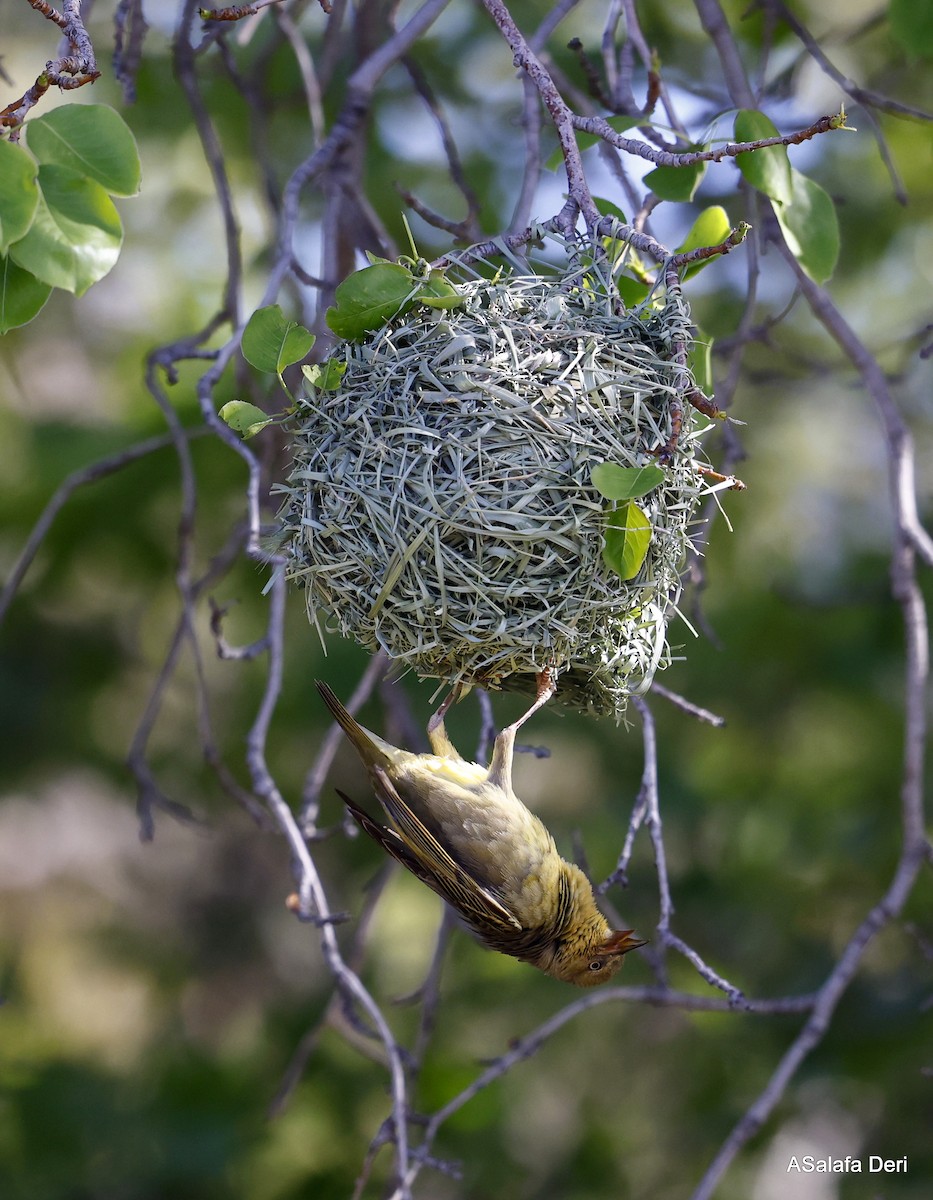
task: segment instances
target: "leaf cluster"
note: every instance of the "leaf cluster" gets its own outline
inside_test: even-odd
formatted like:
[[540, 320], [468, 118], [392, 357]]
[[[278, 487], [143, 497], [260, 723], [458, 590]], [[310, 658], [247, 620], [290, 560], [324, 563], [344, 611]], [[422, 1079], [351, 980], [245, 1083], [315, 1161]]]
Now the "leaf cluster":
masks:
[[80, 295], [112, 269], [118, 258], [123, 238], [122, 223], [111, 196], [134, 196], [140, 186], [140, 163], [134, 136], [119, 114], [107, 105], [67, 105], [32, 120], [25, 126], [28, 149], [8, 141], [0, 141], [0, 335], [35, 318], [55, 287]]

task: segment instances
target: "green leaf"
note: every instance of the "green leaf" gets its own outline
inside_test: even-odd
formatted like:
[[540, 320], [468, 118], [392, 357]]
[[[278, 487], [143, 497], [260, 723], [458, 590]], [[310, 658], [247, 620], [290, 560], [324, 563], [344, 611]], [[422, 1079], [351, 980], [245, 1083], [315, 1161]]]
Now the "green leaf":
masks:
[[838, 259], [840, 244], [839, 226], [835, 207], [830, 197], [821, 186], [796, 170], [792, 170], [792, 197], [789, 203], [775, 206], [775, 212], [788, 244], [801, 266], [816, 283], [823, 283], [832, 276]]
[[891, 0], [888, 11], [888, 18], [892, 36], [912, 60], [919, 58], [933, 58], [933, 9], [928, 0]]
[[410, 270], [396, 263], [378, 263], [365, 268], [342, 281], [335, 290], [335, 305], [327, 310], [325, 317], [327, 325], [338, 336], [347, 340], [362, 340], [366, 333], [378, 329], [391, 319], [407, 311], [412, 307], [417, 288]]
[[111, 270], [118, 257], [123, 235], [119, 216], [110, 198], [100, 185], [68, 167], [42, 164], [38, 172], [40, 198], [35, 217], [26, 235], [10, 247], [10, 256], [22, 267], [43, 282], [80, 295]]
[[[707, 163], [699, 162], [692, 165], [674, 167], [666, 166], [658, 167], [646, 174], [643, 182], [659, 199], [678, 202], [685, 202], [691, 200], [706, 171]], [[693, 150], [706, 150], [706, 145], [692, 147]]]
[[339, 389], [343, 377], [347, 368], [347, 363], [332, 358], [321, 364], [306, 365], [301, 368], [303, 375], [312, 387], [322, 391], [330, 391]]
[[591, 480], [595, 488], [607, 499], [614, 501], [629, 500], [644, 496], [664, 482], [665, 472], [659, 466], [653, 465], [638, 467], [622, 467], [612, 463], [600, 463], [591, 470]]
[[[791, 168], [786, 146], [771, 146], [740, 154], [735, 158], [740, 171], [750, 184], [779, 204], [788, 203], [792, 197]], [[779, 136], [777, 128], [765, 114], [756, 110], [739, 110], [734, 121], [734, 134], [736, 142], [752, 142]]]
[[[616, 133], [622, 133], [640, 124], [649, 126], [650, 122], [638, 116], [614, 116], [607, 119], [608, 123]], [[600, 135], [577, 130], [575, 135], [578, 147], [581, 152], [604, 140]], [[564, 162], [562, 151], [559, 146], [549, 157], [545, 164], [547, 170], [554, 171], [563, 166]]]
[[417, 301], [433, 308], [447, 310], [461, 306], [466, 300], [451, 282], [445, 277], [444, 272], [438, 269], [432, 269], [429, 274], [428, 280], [423, 284], [417, 295]]
[[[684, 241], [674, 253], [685, 253], [692, 250], [721, 244], [731, 234], [731, 225], [726, 211], [720, 205], [705, 208], [698, 216]], [[684, 279], [688, 278], [716, 259], [709, 258], [690, 265], [684, 271]]]
[[241, 401], [230, 401], [223, 405], [219, 411], [219, 415], [231, 429], [240, 434], [244, 441], [254, 436], [265, 427], [273, 422], [274, 418], [270, 417], [262, 410], [250, 403]]
[[316, 340], [315, 335], [298, 323], [292, 322], [287, 332], [278, 357], [278, 373], [305, 357], [313, 346]]
[[29, 148], [40, 163], [68, 167], [100, 184], [109, 194], [128, 196], [138, 193], [140, 184], [140, 161], [134, 136], [120, 115], [111, 106], [100, 104], [68, 104], [53, 110], [29, 122], [25, 128]]
[[10, 329], [26, 324], [34, 318], [44, 305], [52, 290], [51, 286], [40, 281], [33, 275], [20, 267], [9, 258], [0, 256], [0, 334], [7, 333]]
[[635, 578], [646, 557], [651, 538], [651, 528], [648, 516], [633, 500], [610, 514], [605, 531], [602, 555], [604, 563], [624, 581]]
[[37, 182], [37, 167], [35, 161], [22, 147], [0, 140], [0, 253], [5, 253], [10, 244], [22, 238], [30, 227], [38, 205], [39, 193]]
[[300, 361], [309, 352], [316, 338], [305, 327], [287, 317], [276, 303], [259, 309], [251, 315], [244, 329], [241, 340], [241, 350], [246, 361], [259, 370], [279, 374], [288, 366]]
[[696, 384], [706, 396], [713, 396], [713, 386], [711, 360], [711, 353], [714, 339], [708, 337], [704, 338], [699, 330], [697, 339], [691, 346], [688, 356], [688, 364]]
[[695, 220], [684, 242], [677, 248], [676, 253], [683, 253], [691, 250], [721, 244], [731, 231], [731, 226], [726, 210], [722, 206], [716, 205], [704, 209]]
[[644, 302], [651, 290], [648, 284], [623, 274], [618, 276], [615, 281], [616, 289], [626, 308], [633, 308]]

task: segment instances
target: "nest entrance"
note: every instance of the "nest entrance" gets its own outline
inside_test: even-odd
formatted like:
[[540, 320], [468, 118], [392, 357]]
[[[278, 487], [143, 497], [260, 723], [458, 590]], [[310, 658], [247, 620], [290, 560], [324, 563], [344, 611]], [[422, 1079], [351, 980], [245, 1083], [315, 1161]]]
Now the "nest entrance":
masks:
[[[689, 380], [674, 351], [689, 335], [683, 301], [618, 314], [609, 289], [537, 275], [460, 283], [464, 305], [446, 312], [427, 311], [394, 320], [362, 343], [343, 343], [334, 353], [347, 366], [339, 391], [316, 391], [298, 404], [293, 441], [294, 461], [281, 514], [288, 545], [290, 577], [305, 588], [311, 617], [425, 677], [533, 690], [533, 677], [547, 665], [559, 669], [561, 702], [596, 713], [619, 715], [632, 692], [643, 690], [668, 657], [666, 628], [680, 585], [690, 523], [705, 487], [697, 421], [681, 399]], [[638, 502], [651, 520], [651, 542], [637, 577], [624, 583], [602, 561], [608, 504], [589, 476], [600, 462], [634, 467], [657, 461], [649, 452], [668, 443], [682, 410], [686, 413], [661, 485]]]

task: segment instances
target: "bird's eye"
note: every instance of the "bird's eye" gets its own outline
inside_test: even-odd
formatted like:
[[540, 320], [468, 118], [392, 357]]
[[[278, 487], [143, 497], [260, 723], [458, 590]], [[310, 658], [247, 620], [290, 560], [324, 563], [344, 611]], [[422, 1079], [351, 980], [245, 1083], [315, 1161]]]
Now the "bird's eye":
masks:
[[589, 970], [593, 971], [597, 971], [603, 969], [604, 964], [603, 960], [597, 959], [593, 959], [589, 964]]

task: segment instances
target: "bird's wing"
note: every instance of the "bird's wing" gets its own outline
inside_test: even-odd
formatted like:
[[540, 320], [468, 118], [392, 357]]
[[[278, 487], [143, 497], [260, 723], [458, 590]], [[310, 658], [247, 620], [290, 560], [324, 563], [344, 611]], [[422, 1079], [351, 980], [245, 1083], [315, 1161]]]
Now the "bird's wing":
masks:
[[342, 793], [341, 797], [360, 826], [393, 857], [458, 911], [479, 932], [507, 934], [523, 928], [521, 923], [495, 895], [457, 862], [402, 798], [383, 769], [377, 765], [370, 771], [378, 797], [396, 829], [388, 828], [379, 824]]

